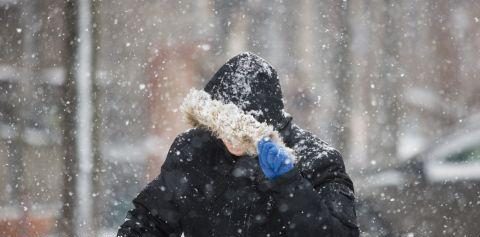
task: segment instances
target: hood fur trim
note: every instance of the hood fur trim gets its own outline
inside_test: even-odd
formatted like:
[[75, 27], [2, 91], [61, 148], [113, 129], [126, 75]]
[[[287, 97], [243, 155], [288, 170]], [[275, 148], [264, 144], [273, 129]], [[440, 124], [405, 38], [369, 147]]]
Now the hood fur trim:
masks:
[[285, 146], [278, 132], [274, 130], [272, 126], [258, 121], [251, 115], [247, 114], [233, 103], [226, 104], [218, 100], [214, 100], [208, 93], [202, 90], [197, 90], [192, 88], [185, 98], [180, 109], [184, 115], [184, 119], [193, 127], [203, 127], [213, 132], [217, 137], [227, 141], [234, 146], [246, 150], [247, 154], [254, 156], [258, 154], [257, 147], [257, 143], [263, 138], [267, 138], [278, 144], [288, 152], [295, 161], [293, 150]]

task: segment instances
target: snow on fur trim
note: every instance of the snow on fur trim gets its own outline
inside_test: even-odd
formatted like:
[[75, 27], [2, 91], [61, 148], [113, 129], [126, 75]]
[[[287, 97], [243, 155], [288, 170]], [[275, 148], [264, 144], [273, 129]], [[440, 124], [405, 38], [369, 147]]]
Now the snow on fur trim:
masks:
[[248, 155], [258, 155], [257, 142], [264, 138], [268, 138], [279, 145], [289, 153], [293, 160], [295, 160], [293, 150], [285, 146], [278, 132], [274, 130], [272, 126], [258, 121], [251, 115], [247, 114], [233, 103], [226, 104], [218, 100], [214, 100], [208, 93], [202, 90], [197, 90], [192, 88], [185, 98], [181, 106], [181, 110], [184, 115], [185, 120], [194, 127], [203, 127], [213, 132], [218, 137], [230, 143], [235, 147], [239, 147], [246, 151]]

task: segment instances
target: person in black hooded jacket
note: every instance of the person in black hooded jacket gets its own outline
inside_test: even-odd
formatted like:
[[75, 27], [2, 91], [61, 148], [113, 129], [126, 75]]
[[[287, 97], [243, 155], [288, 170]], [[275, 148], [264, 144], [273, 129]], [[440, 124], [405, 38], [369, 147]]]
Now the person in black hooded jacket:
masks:
[[342, 157], [339, 152], [311, 133], [302, 129], [292, 121], [292, 117], [284, 111], [281, 88], [276, 71], [263, 59], [251, 53], [243, 53], [234, 57], [221, 67], [203, 89], [214, 99], [233, 104], [255, 117], [259, 122], [270, 124], [280, 134], [285, 145], [294, 151], [297, 161], [294, 165], [287, 168], [277, 177], [271, 178], [260, 158], [266, 154], [261, 152], [258, 156], [237, 154], [210, 130], [201, 127], [193, 128], [177, 136], [170, 149], [159, 175], [141, 191], [133, 201], [134, 207], [128, 213], [125, 221], [118, 230], [118, 237], [142, 237], [205, 236], [303, 236], [359, 236], [354, 203], [354, 190], [352, 181], [346, 173]]

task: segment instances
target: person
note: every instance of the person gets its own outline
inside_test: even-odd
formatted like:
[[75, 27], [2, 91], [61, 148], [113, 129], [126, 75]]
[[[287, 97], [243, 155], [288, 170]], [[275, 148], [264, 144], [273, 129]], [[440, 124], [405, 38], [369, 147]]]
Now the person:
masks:
[[260, 122], [269, 124], [280, 134], [286, 146], [294, 150], [295, 158], [275, 143], [268, 139], [258, 141], [258, 156], [248, 155], [242, 150], [215, 136], [213, 132], [203, 127], [196, 127], [188, 130], [177, 136], [171, 146], [159, 175], [143, 189], [133, 201], [134, 208], [128, 211], [125, 221], [119, 228], [117, 237], [156, 236], [160, 237], [175, 236], [267, 236], [359, 236], [354, 203], [354, 189], [352, 181], [347, 174], [341, 154], [316, 136], [295, 124], [291, 115], [285, 112], [280, 84], [276, 71], [267, 61], [252, 53], [242, 53], [229, 60], [219, 69], [205, 86], [204, 91], [210, 94], [212, 98], [227, 103], [233, 103]]

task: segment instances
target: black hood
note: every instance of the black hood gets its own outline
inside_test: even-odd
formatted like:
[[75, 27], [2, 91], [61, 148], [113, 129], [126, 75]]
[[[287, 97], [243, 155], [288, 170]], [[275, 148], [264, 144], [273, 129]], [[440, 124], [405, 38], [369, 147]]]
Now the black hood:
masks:
[[245, 112], [250, 114], [256, 118], [259, 122], [265, 122], [271, 125], [278, 131], [282, 130], [288, 123], [292, 117], [283, 111], [284, 107], [281, 88], [276, 70], [264, 59], [254, 54], [246, 52], [238, 55], [227, 61], [214, 75], [203, 89], [215, 99], [227, 103], [231, 102], [239, 107]]

